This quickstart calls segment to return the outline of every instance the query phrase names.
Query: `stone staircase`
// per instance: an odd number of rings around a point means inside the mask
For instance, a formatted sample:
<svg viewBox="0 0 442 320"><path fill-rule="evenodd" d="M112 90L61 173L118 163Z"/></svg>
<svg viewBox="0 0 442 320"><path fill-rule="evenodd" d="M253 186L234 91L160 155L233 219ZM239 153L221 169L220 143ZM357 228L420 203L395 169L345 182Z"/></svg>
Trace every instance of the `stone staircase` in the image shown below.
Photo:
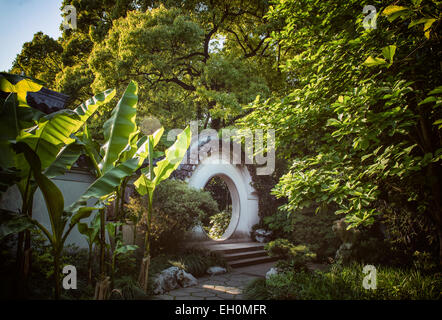
<svg viewBox="0 0 442 320"><path fill-rule="evenodd" d="M232 268L236 268L259 264L275 261L276 259L268 256L264 248L264 244L253 242L237 242L235 243L209 244L207 247L210 251L215 252L223 256Z"/></svg>

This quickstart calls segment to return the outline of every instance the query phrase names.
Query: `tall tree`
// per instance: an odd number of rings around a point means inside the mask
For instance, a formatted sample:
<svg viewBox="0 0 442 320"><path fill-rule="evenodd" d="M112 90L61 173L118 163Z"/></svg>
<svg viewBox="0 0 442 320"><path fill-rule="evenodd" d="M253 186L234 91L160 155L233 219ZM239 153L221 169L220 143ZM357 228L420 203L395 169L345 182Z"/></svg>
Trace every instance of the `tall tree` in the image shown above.
<svg viewBox="0 0 442 320"><path fill-rule="evenodd" d="M13 63L12 72L18 74L24 73L28 76L38 79L46 83L47 87L54 88L55 86L55 79L57 74L63 71L63 63L61 59L61 53L63 52L63 48L57 40L55 40L41 32L37 32L33 37L32 41L24 43L21 53L18 55Z"/></svg>

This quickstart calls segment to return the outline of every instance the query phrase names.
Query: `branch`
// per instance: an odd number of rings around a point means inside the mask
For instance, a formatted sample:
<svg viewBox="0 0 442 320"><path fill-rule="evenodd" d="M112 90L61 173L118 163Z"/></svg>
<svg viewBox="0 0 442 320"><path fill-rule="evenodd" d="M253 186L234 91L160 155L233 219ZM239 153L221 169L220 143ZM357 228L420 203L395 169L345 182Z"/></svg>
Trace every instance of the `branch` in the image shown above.
<svg viewBox="0 0 442 320"><path fill-rule="evenodd" d="M191 91L196 91L196 87L195 87L192 85L187 84L177 78L172 78L170 79L165 79L164 81L168 83L170 82L175 83L182 87L183 89Z"/></svg>

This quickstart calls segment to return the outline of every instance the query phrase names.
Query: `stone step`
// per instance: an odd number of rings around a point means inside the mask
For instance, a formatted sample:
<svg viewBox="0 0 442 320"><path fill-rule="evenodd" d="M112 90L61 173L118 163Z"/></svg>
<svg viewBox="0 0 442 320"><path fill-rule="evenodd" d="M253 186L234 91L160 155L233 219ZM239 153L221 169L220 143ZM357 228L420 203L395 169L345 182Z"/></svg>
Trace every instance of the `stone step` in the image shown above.
<svg viewBox="0 0 442 320"><path fill-rule="evenodd" d="M242 252L259 251L264 249L264 245L260 243L250 242L244 242L242 243L220 244L215 244L208 247L210 251L219 253L224 255L227 254L239 253Z"/></svg>
<svg viewBox="0 0 442 320"><path fill-rule="evenodd" d="M233 253L223 254L223 256L228 262L236 260L240 260L244 259L262 257L266 257L267 255L265 250L252 250L254 251L237 252Z"/></svg>
<svg viewBox="0 0 442 320"><path fill-rule="evenodd" d="M270 262L276 261L277 259L273 257L265 256L263 257L258 257L245 259L237 260L229 262L229 264L232 268L236 268L248 266Z"/></svg>

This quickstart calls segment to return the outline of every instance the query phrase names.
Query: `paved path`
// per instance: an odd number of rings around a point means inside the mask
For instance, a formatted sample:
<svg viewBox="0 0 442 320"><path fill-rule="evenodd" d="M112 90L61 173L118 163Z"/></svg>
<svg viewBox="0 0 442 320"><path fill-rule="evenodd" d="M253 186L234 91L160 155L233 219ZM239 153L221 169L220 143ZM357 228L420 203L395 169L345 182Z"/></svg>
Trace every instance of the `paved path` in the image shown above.
<svg viewBox="0 0 442 320"><path fill-rule="evenodd" d="M213 276L209 276L198 278L199 285L193 287L176 289L162 295L155 296L154 299L161 300L233 300L231 299L239 300L243 299L243 290L250 281L256 278L265 277L266 272L276 263L273 262L234 269L230 272L225 274Z"/></svg>

